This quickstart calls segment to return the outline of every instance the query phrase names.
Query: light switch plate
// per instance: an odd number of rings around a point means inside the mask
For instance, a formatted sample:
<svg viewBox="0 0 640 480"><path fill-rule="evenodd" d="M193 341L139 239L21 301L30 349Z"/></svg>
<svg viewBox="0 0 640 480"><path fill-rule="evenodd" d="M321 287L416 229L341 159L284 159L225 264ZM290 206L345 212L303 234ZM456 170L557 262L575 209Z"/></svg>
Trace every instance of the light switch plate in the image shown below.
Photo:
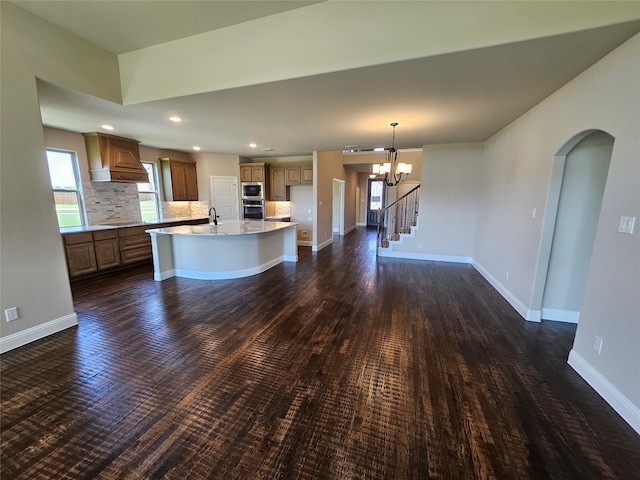
<svg viewBox="0 0 640 480"><path fill-rule="evenodd" d="M633 234L635 223L636 217L631 217L621 216L618 231L620 233L629 234Z"/></svg>

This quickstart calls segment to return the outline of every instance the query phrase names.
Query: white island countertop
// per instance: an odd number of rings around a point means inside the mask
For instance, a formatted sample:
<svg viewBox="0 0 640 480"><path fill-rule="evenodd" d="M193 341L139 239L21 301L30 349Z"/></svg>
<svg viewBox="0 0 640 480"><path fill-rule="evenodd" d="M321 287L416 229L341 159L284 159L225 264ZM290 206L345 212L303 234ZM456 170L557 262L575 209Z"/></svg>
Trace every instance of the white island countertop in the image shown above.
<svg viewBox="0 0 640 480"><path fill-rule="evenodd" d="M186 225L146 230L151 234L190 235L215 236L236 235L257 234L271 232L295 226L297 223L283 222L278 222L258 220L224 220L218 222L218 225L209 224L193 225Z"/></svg>
<svg viewBox="0 0 640 480"><path fill-rule="evenodd" d="M160 281L174 276L194 279L211 280L240 278L258 274L283 262L297 262L297 223L256 220L223 220L217 224L185 225L145 230L151 237L154 267L154 279Z"/></svg>

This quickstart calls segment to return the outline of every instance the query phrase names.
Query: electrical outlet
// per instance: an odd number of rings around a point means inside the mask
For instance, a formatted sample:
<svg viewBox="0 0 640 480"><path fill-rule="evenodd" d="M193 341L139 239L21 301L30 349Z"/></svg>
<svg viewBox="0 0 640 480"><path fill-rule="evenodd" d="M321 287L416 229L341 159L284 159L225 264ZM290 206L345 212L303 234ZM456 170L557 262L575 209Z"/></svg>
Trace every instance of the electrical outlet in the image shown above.
<svg viewBox="0 0 640 480"><path fill-rule="evenodd" d="M309 232L305 230L301 231L301 236L303 237L307 237L309 236Z"/></svg>
<svg viewBox="0 0 640 480"><path fill-rule="evenodd" d="M310 222L313 221L312 217L308 217L308 221Z"/></svg>
<svg viewBox="0 0 640 480"><path fill-rule="evenodd" d="M423 243L419 243L419 248L422 249L424 248L424 244Z"/></svg>
<svg viewBox="0 0 640 480"><path fill-rule="evenodd" d="M593 348L599 355L601 352L603 344L603 340L600 337L596 336L595 337L593 343Z"/></svg>
<svg viewBox="0 0 640 480"><path fill-rule="evenodd" d="M17 312L17 307L12 307L5 310L5 317L7 322L9 322L14 321L19 319L18 310Z"/></svg>
<svg viewBox="0 0 640 480"><path fill-rule="evenodd" d="M509 278L509 271L506 271L505 274L505 280L507 280L508 282Z"/></svg>
<svg viewBox="0 0 640 480"><path fill-rule="evenodd" d="M307 213L310 214L311 214L311 209L307 209Z"/></svg>
<svg viewBox="0 0 640 480"><path fill-rule="evenodd" d="M531 218L534 219L536 218L537 209L536 208L532 208L531 213Z"/></svg>

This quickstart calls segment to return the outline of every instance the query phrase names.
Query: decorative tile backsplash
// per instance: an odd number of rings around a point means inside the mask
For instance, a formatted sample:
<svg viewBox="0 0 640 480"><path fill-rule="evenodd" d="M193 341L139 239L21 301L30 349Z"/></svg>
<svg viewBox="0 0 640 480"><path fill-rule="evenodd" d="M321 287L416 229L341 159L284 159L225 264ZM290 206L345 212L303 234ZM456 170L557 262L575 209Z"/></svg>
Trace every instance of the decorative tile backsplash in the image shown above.
<svg viewBox="0 0 640 480"><path fill-rule="evenodd" d="M99 224L107 224L111 222L122 222L126 221L137 222L141 220L141 215L137 185L133 183L97 182L83 183L84 200L88 223L92 225ZM208 213L208 202L161 202L161 215L163 219L199 216L206 217Z"/></svg>

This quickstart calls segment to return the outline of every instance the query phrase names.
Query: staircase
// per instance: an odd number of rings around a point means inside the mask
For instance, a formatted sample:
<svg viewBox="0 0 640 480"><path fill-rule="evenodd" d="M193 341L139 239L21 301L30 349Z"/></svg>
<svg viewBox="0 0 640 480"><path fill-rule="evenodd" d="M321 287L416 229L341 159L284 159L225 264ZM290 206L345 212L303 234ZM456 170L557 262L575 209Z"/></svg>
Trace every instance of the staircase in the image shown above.
<svg viewBox="0 0 640 480"><path fill-rule="evenodd" d="M376 254L380 256L388 256L392 250L393 244L402 244L404 237L413 237L417 226L419 198L419 190L420 186L419 184L386 207L378 211L377 243Z"/></svg>

